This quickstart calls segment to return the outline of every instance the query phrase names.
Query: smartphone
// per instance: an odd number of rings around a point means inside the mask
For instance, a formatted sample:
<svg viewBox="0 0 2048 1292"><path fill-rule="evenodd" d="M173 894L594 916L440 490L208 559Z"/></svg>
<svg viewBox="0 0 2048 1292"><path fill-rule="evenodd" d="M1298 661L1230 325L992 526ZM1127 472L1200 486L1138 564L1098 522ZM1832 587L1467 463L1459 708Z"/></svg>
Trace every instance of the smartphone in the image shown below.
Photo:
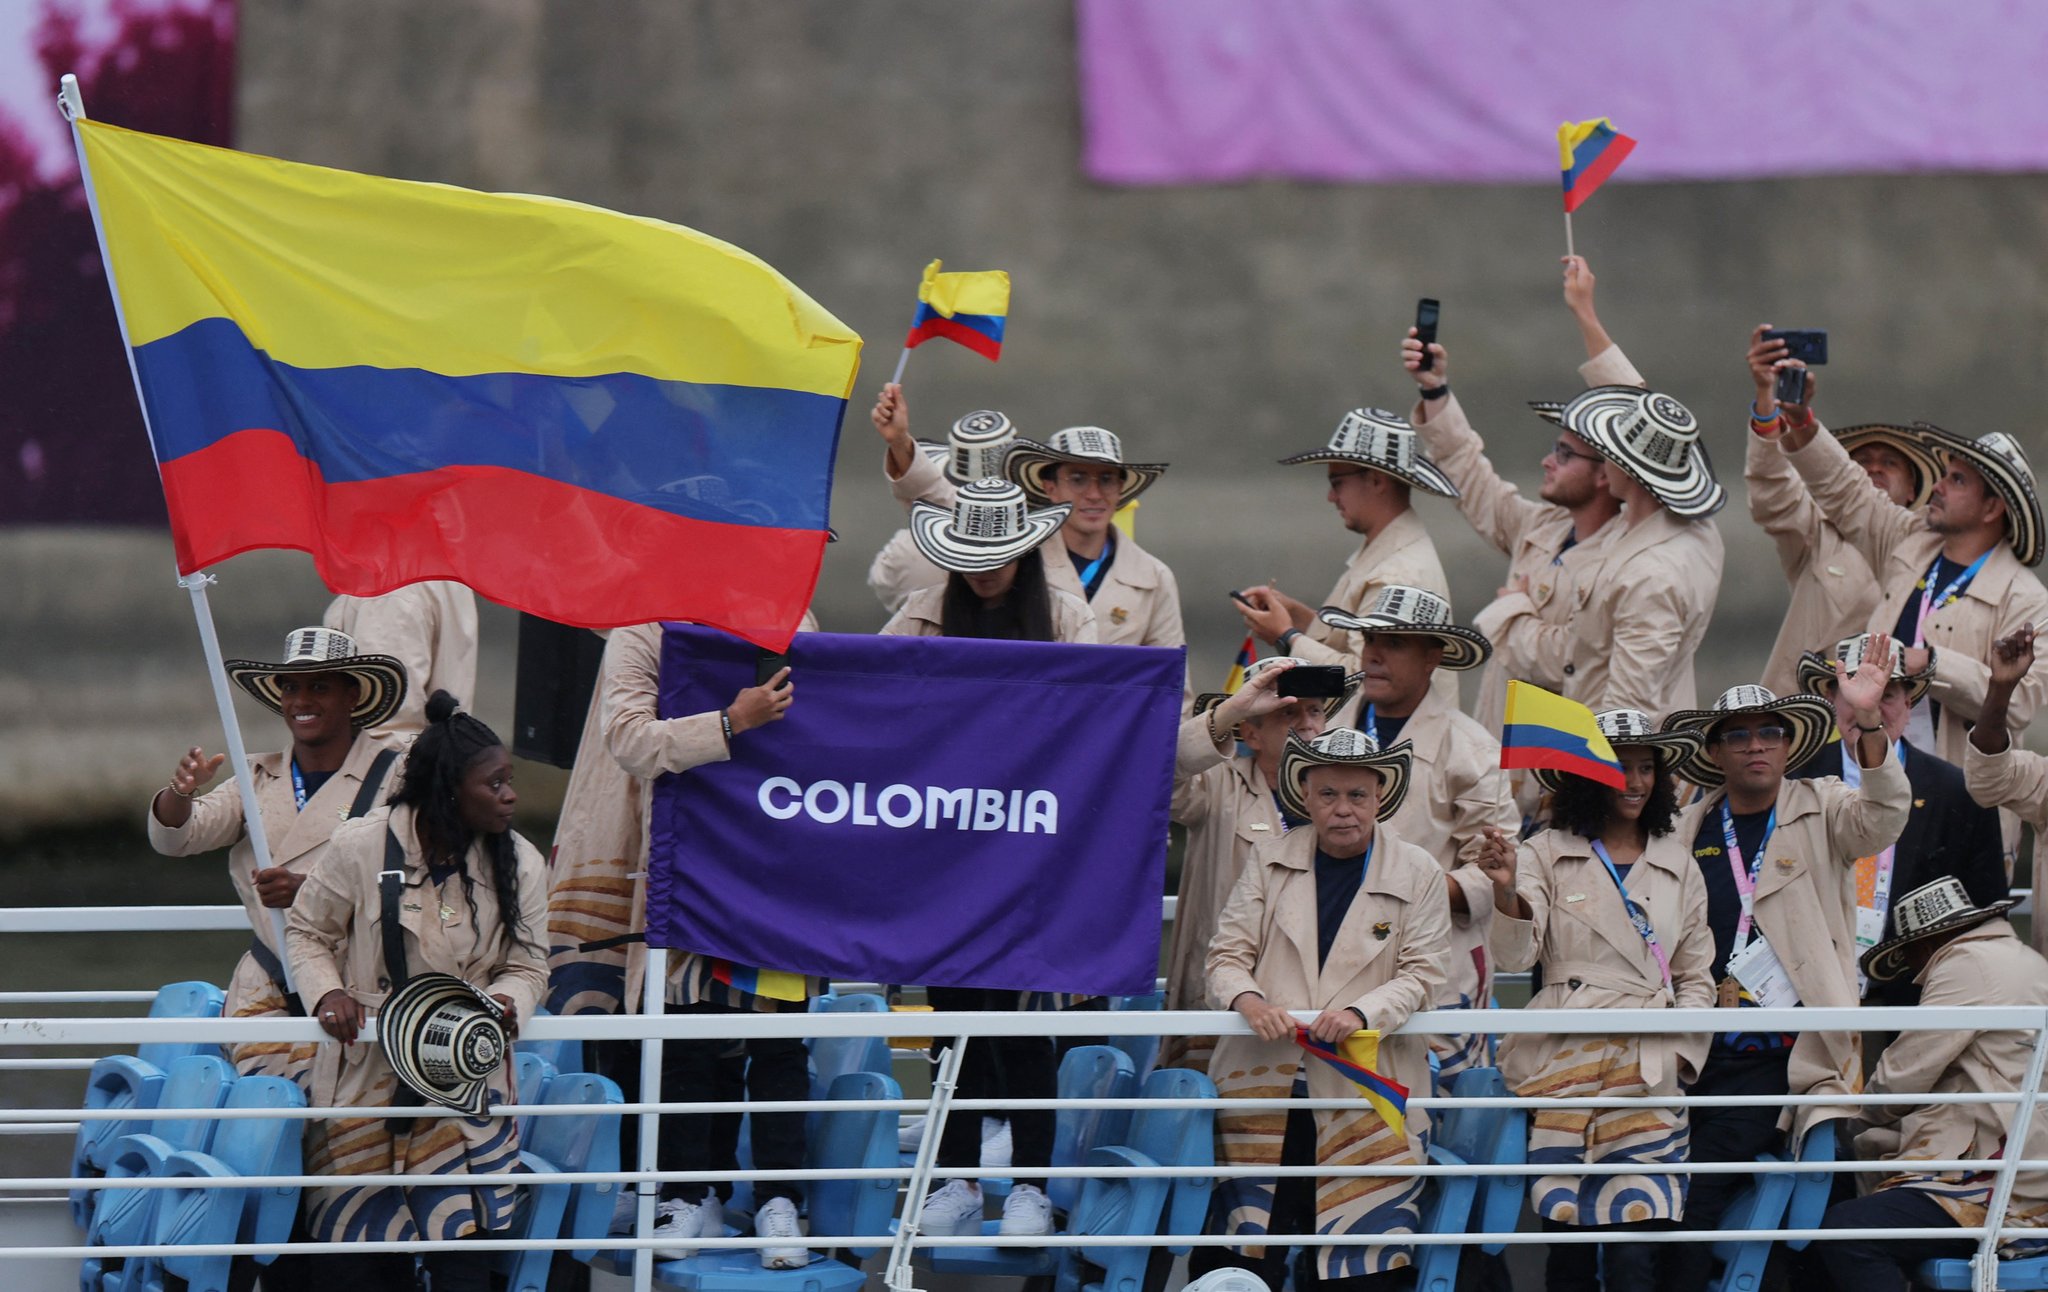
<svg viewBox="0 0 2048 1292"><path fill-rule="evenodd" d="M765 686L780 671L789 665L790 657L786 654L764 651L757 656L755 686Z"/></svg>
<svg viewBox="0 0 2048 1292"><path fill-rule="evenodd" d="M1240 590L1232 590L1228 593L1230 597L1249 608L1256 610L1258 607Z"/></svg>
<svg viewBox="0 0 2048 1292"><path fill-rule="evenodd" d="M1826 330L1771 329L1764 332L1762 339L1766 341L1783 340L1787 349L1786 357L1799 360L1809 366L1825 366L1828 362L1828 334Z"/></svg>
<svg viewBox="0 0 2048 1292"><path fill-rule="evenodd" d="M1279 696L1293 698L1336 698L1344 695L1346 672L1339 665L1296 665L1285 670L1278 679L1274 692Z"/></svg>
<svg viewBox="0 0 2048 1292"><path fill-rule="evenodd" d="M1423 346L1421 370L1432 370L1434 361L1428 347L1437 341L1440 305L1436 299L1422 298L1418 301L1415 324L1416 338Z"/></svg>
<svg viewBox="0 0 2048 1292"><path fill-rule="evenodd" d="M1774 397L1778 404L1804 405L1806 397L1806 370L1802 368L1785 367L1777 370Z"/></svg>

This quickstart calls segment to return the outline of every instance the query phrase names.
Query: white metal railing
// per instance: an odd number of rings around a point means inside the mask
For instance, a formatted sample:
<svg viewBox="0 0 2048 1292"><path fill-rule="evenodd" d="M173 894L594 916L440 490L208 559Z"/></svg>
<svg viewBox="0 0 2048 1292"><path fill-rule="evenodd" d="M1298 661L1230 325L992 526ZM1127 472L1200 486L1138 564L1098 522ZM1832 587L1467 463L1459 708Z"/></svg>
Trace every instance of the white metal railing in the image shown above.
<svg viewBox="0 0 2048 1292"><path fill-rule="evenodd" d="M747 1172L754 1180L887 1179L905 1184L905 1216L894 1237L812 1235L804 1241L813 1248L889 1246L889 1286L911 1287L911 1259L919 1249L989 1245L985 1237L944 1238L919 1232L917 1210L936 1180L1012 1175L1008 1168L939 1169L935 1150L948 1115L1032 1108L1357 1107L1357 1100L1231 1099L964 1100L955 1096L959 1058L975 1038L1006 1035L1101 1035L1110 1019L1093 1013L935 1013L899 1014L626 1015L535 1018L524 1034L533 1039L643 1039L644 1089L658 1089L659 1048L664 1040L715 1037L885 1037L908 1026L923 1034L960 1039L945 1052L930 1098L831 1102L641 1102L604 1106L604 1113L641 1114L642 1161L653 1160L658 1117L683 1113L799 1111L923 1111L929 1119L916 1161L902 1166ZM2048 1008L2018 1007L1931 1011L1895 1008L1743 1010L1743 1029L1781 1032L2023 1030L2036 1038L2031 1063L2017 1091L1928 1095L1681 1096L1651 1100L1616 1098L1410 1098L1417 1112L1466 1107L1780 1106L1986 1104L2015 1106L2009 1143L2024 1145L2048 1059ZM155 1041L225 1042L318 1040L325 1036L311 1020L47 1018L0 1020L0 1046L125 1045ZM1618 1034L1726 1031L1730 1018L1721 1010L1439 1010L1416 1014L1403 1034ZM1044 1178L1349 1176L1428 1177L1449 1171L1478 1176L1638 1174L1639 1163L1269 1167L1218 1165L1127 1168L1051 1167L1029 1171ZM1925 1171L1995 1172L1996 1186L1984 1225L1893 1234L1976 1240L1978 1284L1989 1288L1999 1243L2048 1236L2048 1230L2006 1225L2006 1209L2017 1172L2048 1167L2017 1152L2004 1159L1944 1159L1914 1164ZM518 1185L620 1182L637 1186L641 1205L637 1236L606 1239L598 1246L634 1256L637 1277L652 1279L653 1209L659 1184L729 1180L729 1171L628 1171L537 1175L505 1172L471 1176L475 1181ZM1112 1015L1117 1034L1163 1036L1245 1034L1248 1029L1235 1013L1132 1011ZM1676 1174L1893 1173L1895 1162L1658 1163L1656 1172ZM102 1110L92 1120L361 1116L361 1108ZM1232 1245L1231 1235L1055 1236L1001 1240L1004 1247ZM57 1190L192 1187L191 1181L19 1177L0 1180L0 1197ZM1398 1235L1399 1244L1598 1242L1608 1236L1598 1231ZM72 1107L0 1109L0 1133L60 1134L74 1131L82 1112ZM1841 1238L1842 1230L1652 1231L1631 1237L1651 1242ZM417 1251L418 1242L180 1247L187 1254L251 1254L263 1251ZM5 1258L123 1257L159 1249L64 1246L8 1248ZM465 1239L469 1250L560 1250L591 1246L590 1240ZM1358 1235L1272 1235L1267 1241L1305 1246L1355 1245ZM237 1187L286 1187L325 1183L320 1176L240 1177ZM590 1107L496 1106L493 1115L588 1115ZM758 1248L772 1241L751 1237L701 1241L703 1249ZM412 1184L416 1176L350 1176L357 1185ZM656 949L648 981L659 991L663 953ZM374 1021L363 1039L374 1044Z"/></svg>

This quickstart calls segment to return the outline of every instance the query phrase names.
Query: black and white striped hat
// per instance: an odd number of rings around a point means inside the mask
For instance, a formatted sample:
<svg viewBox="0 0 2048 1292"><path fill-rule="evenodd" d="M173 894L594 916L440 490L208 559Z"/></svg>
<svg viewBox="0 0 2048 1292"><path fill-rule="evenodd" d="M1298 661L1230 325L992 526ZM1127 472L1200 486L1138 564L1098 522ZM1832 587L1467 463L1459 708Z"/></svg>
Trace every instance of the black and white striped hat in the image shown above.
<svg viewBox="0 0 2048 1292"><path fill-rule="evenodd" d="M1028 510L1023 490L1009 481L989 477L961 488L952 509L921 501L912 506L909 526L914 544L932 563L952 572L977 573L997 569L1037 548L1059 530L1071 508L1067 503L1035 510Z"/></svg>
<svg viewBox="0 0 2048 1292"><path fill-rule="evenodd" d="M1415 429L1401 416L1380 408L1359 408L1346 413L1324 448L1279 460L1284 465L1342 462L1380 471L1423 491L1447 498L1458 498L1458 491L1446 475L1417 448Z"/></svg>
<svg viewBox="0 0 2048 1292"><path fill-rule="evenodd" d="M337 630L314 626L293 630L287 637L282 661L274 664L237 658L223 662L227 675L269 709L282 715L282 699L277 680L286 675L341 673L357 681L359 693L349 719L355 728L375 727L397 710L407 690L407 676L403 663L391 656L358 654L354 638Z"/></svg>
<svg viewBox="0 0 2048 1292"><path fill-rule="evenodd" d="M1018 439L1017 431L1009 416L997 410L978 410L965 414L954 422L946 443L918 442L919 450L937 464L945 476L956 485L965 485L981 479L1002 476L1007 455Z"/></svg>

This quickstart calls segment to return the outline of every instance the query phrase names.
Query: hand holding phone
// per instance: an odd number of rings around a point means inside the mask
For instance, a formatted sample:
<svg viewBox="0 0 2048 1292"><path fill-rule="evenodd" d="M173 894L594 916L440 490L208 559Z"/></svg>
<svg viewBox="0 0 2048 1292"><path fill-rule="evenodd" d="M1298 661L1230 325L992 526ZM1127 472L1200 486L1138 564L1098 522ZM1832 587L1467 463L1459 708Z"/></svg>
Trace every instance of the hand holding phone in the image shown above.
<svg viewBox="0 0 2048 1292"><path fill-rule="evenodd" d="M783 669L790 665L790 657L786 654L762 650L757 657L756 671L754 685L765 686Z"/></svg>
<svg viewBox="0 0 2048 1292"><path fill-rule="evenodd" d="M1275 686L1275 695L1292 698L1331 699L1344 695L1346 672L1339 665L1295 665L1281 674Z"/></svg>
<svg viewBox="0 0 2048 1292"><path fill-rule="evenodd" d="M1423 298L1418 301L1414 329L1416 338L1422 345L1420 371L1427 372L1433 370L1434 358L1429 347L1436 342L1440 312L1440 303L1435 299Z"/></svg>
<svg viewBox="0 0 2048 1292"><path fill-rule="evenodd" d="M1807 400L1807 369L1789 364L1776 370L1774 398L1779 405L1803 406Z"/></svg>
<svg viewBox="0 0 2048 1292"><path fill-rule="evenodd" d="M1824 366L1828 363L1828 332L1823 329L1768 329L1762 333L1761 340L1765 342L1779 341L1785 344L1784 357L1797 360L1809 367Z"/></svg>

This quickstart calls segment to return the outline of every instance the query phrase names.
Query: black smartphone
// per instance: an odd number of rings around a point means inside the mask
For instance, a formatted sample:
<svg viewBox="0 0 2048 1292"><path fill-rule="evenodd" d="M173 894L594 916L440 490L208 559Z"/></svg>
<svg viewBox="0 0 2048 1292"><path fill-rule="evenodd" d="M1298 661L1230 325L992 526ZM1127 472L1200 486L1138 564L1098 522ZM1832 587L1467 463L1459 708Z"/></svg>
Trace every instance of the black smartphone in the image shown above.
<svg viewBox="0 0 2048 1292"><path fill-rule="evenodd" d="M789 665L790 657L786 654L764 651L757 656L755 686L765 686L780 671Z"/></svg>
<svg viewBox="0 0 2048 1292"><path fill-rule="evenodd" d="M1277 681L1275 693L1281 697L1329 699L1344 695L1346 671L1339 665L1296 665L1285 670Z"/></svg>
<svg viewBox="0 0 2048 1292"><path fill-rule="evenodd" d="M1828 362L1828 332L1824 330L1771 329L1764 332L1762 339L1766 341L1782 340L1788 349L1785 357L1798 360L1809 366L1825 366Z"/></svg>
<svg viewBox="0 0 2048 1292"><path fill-rule="evenodd" d="M1440 305L1436 299L1422 298L1418 301L1415 324L1416 338L1423 346L1421 369L1427 371L1433 368L1433 358L1428 347L1437 341Z"/></svg>
<svg viewBox="0 0 2048 1292"><path fill-rule="evenodd" d="M1256 610L1258 607L1240 590L1231 590L1228 595L1233 599L1248 607Z"/></svg>
<svg viewBox="0 0 2048 1292"><path fill-rule="evenodd" d="M1787 366L1777 369L1774 397L1778 404L1804 405L1806 396L1806 384L1807 374L1805 369Z"/></svg>

